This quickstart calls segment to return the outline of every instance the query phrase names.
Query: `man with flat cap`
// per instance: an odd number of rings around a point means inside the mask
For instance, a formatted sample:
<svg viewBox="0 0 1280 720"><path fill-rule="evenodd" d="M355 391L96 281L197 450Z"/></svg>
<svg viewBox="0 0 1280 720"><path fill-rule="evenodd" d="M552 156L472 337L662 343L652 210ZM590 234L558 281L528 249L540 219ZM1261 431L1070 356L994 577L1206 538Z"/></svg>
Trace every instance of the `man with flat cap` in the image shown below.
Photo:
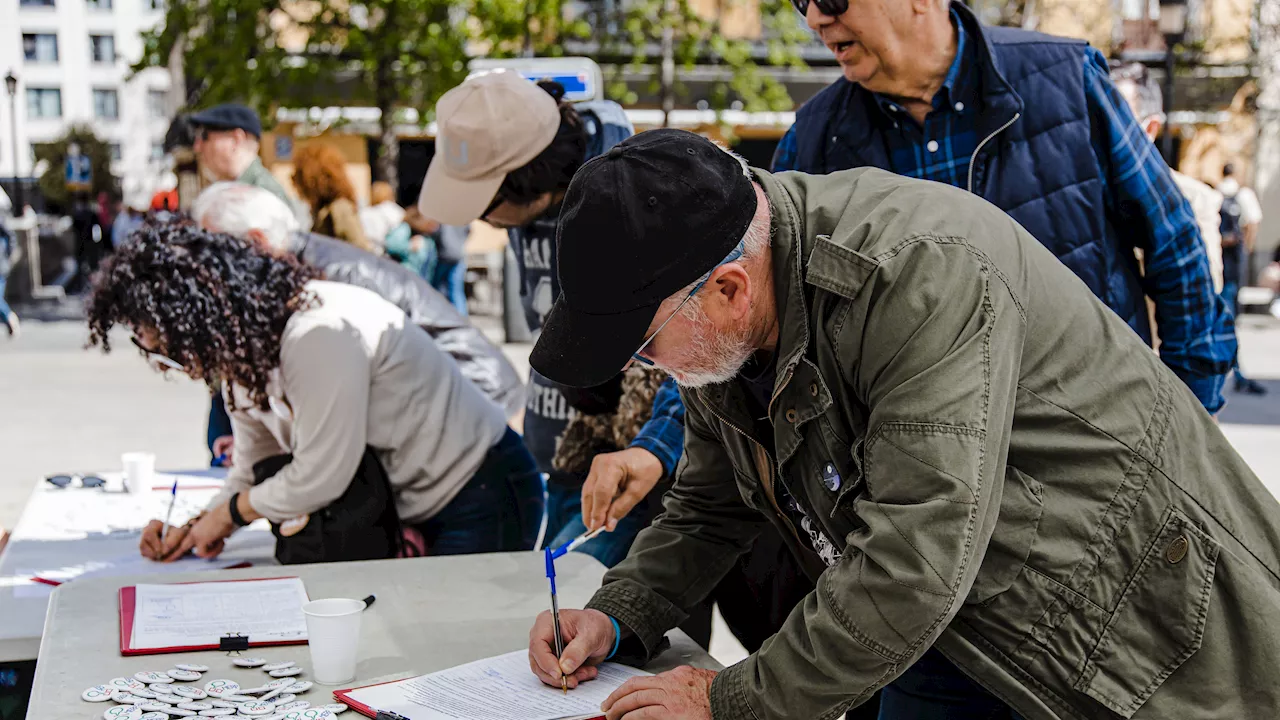
<svg viewBox="0 0 1280 720"><path fill-rule="evenodd" d="M705 139L678 130L642 132L582 167L566 192L558 242L561 292L531 356L532 366L558 383L589 386L633 361L656 364L678 379L687 407L685 453L660 515L583 610L561 611L565 651L556 659L549 615L539 616L530 634L530 668L547 684L587 682L610 656L642 664L687 606L706 594L767 522L776 526L807 565L817 559L816 587L756 654L719 673L686 667L629 681L603 703L608 720L832 719L884 686L880 717L922 719L1255 718L1279 716L1280 506L1238 456L1193 394L1130 329L1024 229L993 205L953 187L864 168L819 176L755 171Z"/></svg>
<svg viewBox="0 0 1280 720"><path fill-rule="evenodd" d="M265 189L289 204L305 229L311 227L311 216L309 210L287 192L260 160L259 155L262 127L257 113L248 107L237 104L222 104L191 114L188 119L194 131L193 151L206 175L214 182L225 181L242 183Z"/></svg>

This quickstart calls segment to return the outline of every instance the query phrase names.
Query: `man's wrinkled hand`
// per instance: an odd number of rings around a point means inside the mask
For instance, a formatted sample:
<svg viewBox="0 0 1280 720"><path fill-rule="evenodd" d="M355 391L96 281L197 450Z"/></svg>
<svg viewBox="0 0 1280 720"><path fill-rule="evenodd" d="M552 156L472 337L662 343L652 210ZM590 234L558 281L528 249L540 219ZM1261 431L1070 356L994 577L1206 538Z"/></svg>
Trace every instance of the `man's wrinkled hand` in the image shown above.
<svg viewBox="0 0 1280 720"><path fill-rule="evenodd" d="M565 648L558 659L554 651L554 624L549 610L539 614L529 635L529 659L531 671L544 683L554 687L561 687L561 674L565 676L569 688L575 688L582 682L595 679L598 672L596 667L611 651L615 642L613 624L605 614L597 610L570 610L560 610L561 632Z"/></svg>
<svg viewBox="0 0 1280 720"><path fill-rule="evenodd" d="M595 456L582 491L582 518L588 530L595 530L603 526L612 533L618 522L649 494L663 477L664 469L660 460L651 452L642 448L635 447Z"/></svg>
<svg viewBox="0 0 1280 720"><path fill-rule="evenodd" d="M636 677L629 680L610 695L601 706L608 720L711 720L710 687L718 672L683 666L654 676Z"/></svg>

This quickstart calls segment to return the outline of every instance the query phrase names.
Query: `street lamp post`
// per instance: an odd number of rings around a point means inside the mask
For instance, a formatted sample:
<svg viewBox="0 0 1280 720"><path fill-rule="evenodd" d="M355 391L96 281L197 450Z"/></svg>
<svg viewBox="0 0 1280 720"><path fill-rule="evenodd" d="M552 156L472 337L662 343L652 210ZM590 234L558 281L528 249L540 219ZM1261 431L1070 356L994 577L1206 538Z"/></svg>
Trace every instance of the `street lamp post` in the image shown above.
<svg viewBox="0 0 1280 720"><path fill-rule="evenodd" d="M13 156L14 198L14 217L22 216L25 206L25 201L23 184L19 172L18 133L17 126L18 120L16 99L18 79L11 69L5 77L5 82L11 105L11 135Z"/></svg>
<svg viewBox="0 0 1280 720"><path fill-rule="evenodd" d="M1176 163L1174 156L1172 126L1168 119L1173 109L1174 103L1176 60L1176 45L1182 42L1186 32L1188 9L1187 0L1161 0L1158 25L1166 43L1165 70L1164 107L1166 118L1165 129L1162 144L1162 153L1170 167L1174 167Z"/></svg>

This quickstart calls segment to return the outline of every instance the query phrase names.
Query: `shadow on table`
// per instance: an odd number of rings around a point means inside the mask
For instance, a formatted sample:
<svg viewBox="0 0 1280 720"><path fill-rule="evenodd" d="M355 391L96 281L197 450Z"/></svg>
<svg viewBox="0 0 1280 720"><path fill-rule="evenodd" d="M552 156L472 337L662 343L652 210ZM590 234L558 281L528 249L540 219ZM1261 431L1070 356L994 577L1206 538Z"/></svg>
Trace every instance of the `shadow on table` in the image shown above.
<svg viewBox="0 0 1280 720"><path fill-rule="evenodd" d="M1259 396L1233 391L1234 378L1229 378L1224 393L1227 400L1226 406L1219 414L1219 420L1223 423L1249 425L1280 425L1280 379L1260 379L1256 381L1268 390L1267 395Z"/></svg>

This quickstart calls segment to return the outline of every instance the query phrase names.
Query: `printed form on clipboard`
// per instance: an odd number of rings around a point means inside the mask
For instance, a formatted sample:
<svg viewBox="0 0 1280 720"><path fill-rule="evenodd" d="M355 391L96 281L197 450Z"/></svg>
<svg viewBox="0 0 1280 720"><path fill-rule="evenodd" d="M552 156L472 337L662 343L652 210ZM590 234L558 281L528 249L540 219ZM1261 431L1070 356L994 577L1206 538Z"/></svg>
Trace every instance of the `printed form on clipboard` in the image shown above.
<svg viewBox="0 0 1280 720"><path fill-rule="evenodd" d="M527 651L523 650L477 661L446 670L399 681L335 692L335 698L371 718L379 712L395 712L410 720L588 720L604 717L599 709L602 702L628 679L652 674L641 670L613 663L601 664L597 679L583 683L566 694L558 687L549 687L536 678L529 668Z"/></svg>
<svg viewBox="0 0 1280 720"><path fill-rule="evenodd" d="M257 580L204 582L175 584L144 584L120 589L121 654L134 655L217 649L227 636L241 636L252 646L306 643L307 637L305 618L301 609L308 599L302 580L296 577Z"/></svg>

